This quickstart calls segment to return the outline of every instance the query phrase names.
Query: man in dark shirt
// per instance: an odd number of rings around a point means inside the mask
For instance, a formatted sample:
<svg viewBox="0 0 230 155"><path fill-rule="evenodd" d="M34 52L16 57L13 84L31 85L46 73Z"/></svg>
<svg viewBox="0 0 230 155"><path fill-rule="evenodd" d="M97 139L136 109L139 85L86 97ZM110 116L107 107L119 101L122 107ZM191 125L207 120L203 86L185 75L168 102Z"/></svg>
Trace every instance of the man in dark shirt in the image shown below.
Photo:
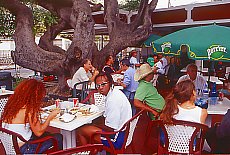
<svg viewBox="0 0 230 155"><path fill-rule="evenodd" d="M106 60L105 65L102 70L102 72L106 73L107 74L111 74L115 72L115 69L113 68L114 60L112 56L110 55L106 57Z"/></svg>
<svg viewBox="0 0 230 155"><path fill-rule="evenodd" d="M189 48L185 45L182 45L181 49L180 60L180 69L181 69L185 68L188 64L195 63L195 61L191 59L188 58L187 50L188 51L187 49Z"/></svg>

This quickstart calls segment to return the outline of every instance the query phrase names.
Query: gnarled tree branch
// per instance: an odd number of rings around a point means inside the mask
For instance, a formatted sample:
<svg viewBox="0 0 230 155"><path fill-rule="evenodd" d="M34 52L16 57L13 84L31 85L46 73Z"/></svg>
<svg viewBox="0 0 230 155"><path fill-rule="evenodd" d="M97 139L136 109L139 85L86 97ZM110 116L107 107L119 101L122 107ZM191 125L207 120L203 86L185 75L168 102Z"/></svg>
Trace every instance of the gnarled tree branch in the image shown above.
<svg viewBox="0 0 230 155"><path fill-rule="evenodd" d="M31 10L19 0L0 0L2 6L9 10L12 14L16 15L16 23L17 23L14 37L16 48L15 54L17 61L17 65L45 73L50 73L58 76L60 86L64 87L66 83L64 78L67 76L73 75L81 64L82 59L86 58L93 59L93 62L96 67L101 67L107 55L111 54L115 55L123 49L140 45L149 35L152 29L151 15L157 4L157 0L152 0L148 5L148 0L142 0L140 6L138 13L134 21L129 24L121 20L119 16L119 10L117 0L104 0L105 8L104 12L105 16L104 20L107 26L110 40L108 44L99 52L94 42L94 38L95 34L94 29L94 22L91 14L92 10L88 1L84 0L34 0L38 5L43 7L59 18L59 22L55 25L49 26L46 32L41 38L39 46L36 45L34 35L32 30L33 24L33 18ZM69 48L65 51L60 48L53 45L53 41L60 32L73 27L74 31L72 42Z"/></svg>
<svg viewBox="0 0 230 155"><path fill-rule="evenodd" d="M105 0L104 3L105 3L105 7L106 23L108 27L108 29L109 35L111 39L107 46L109 46L109 50L110 50L116 53L115 54L119 52L120 50L130 46L136 46L140 45L140 43L148 37L152 29L151 26L151 10L155 4L156 4L157 0L153 0L150 4L148 4L148 0L142 0L140 4L140 8L139 9L138 14L134 20L134 21L129 24L128 24L124 22L119 19L119 16L117 16L118 12L117 9L118 11L117 1L111 0ZM107 55L103 48L101 53L102 53ZM105 49L107 48L106 46Z"/></svg>

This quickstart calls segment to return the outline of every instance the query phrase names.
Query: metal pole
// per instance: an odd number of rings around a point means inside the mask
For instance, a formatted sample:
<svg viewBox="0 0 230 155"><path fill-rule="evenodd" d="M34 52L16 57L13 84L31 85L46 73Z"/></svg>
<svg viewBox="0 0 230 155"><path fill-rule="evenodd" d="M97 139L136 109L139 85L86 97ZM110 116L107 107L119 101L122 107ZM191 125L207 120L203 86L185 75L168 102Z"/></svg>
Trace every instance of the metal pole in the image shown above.
<svg viewBox="0 0 230 155"><path fill-rule="evenodd" d="M101 45L101 50L103 48L104 44L104 39L103 35L101 35L102 39L101 42L102 40Z"/></svg>
<svg viewBox="0 0 230 155"><path fill-rule="evenodd" d="M171 2L172 1L168 0L168 8L172 7L171 6Z"/></svg>

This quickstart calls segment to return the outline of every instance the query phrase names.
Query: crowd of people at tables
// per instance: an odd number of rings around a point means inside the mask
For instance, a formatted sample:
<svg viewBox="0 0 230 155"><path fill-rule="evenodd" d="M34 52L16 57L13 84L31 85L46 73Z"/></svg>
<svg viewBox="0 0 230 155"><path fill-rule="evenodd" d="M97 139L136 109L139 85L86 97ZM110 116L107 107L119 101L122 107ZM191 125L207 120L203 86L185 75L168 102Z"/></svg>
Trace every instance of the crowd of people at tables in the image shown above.
<svg viewBox="0 0 230 155"><path fill-rule="evenodd" d="M83 126L77 129L78 145L84 145L90 142L90 136L98 131L118 131L135 113L135 108L146 110L152 120L157 119L161 119L166 122L169 122L173 119L190 121L204 124L207 117L207 109L203 109L195 105L197 90L203 90L206 83L205 79L201 75L197 74L197 67L194 63L187 66L187 74L179 78L171 92L164 98L159 94L155 84L157 75L159 76L158 82L161 82L160 76L165 74L165 67L168 63L162 54L155 58L147 60L148 63L140 65L136 58L136 51L133 51L131 59L125 59L120 62L120 70L116 71L113 67L114 59L110 54L106 59L105 65L100 72L92 66L90 59L83 60L83 66L78 69L71 79L67 81L70 88L73 88L74 84L79 82L88 81L94 82L98 92L106 96L105 104L104 121L98 124L94 123ZM40 115L42 104L42 100L45 95L45 89L42 82L34 79L31 79L22 81L9 98L2 115L2 127L6 128L22 135L27 140L31 140L42 136L51 135L58 139L59 149L62 149L62 134L52 134L45 132L50 122L61 111L57 109L52 111L44 122L41 121ZM206 137L211 147L215 141L219 143L229 135L228 130L230 126L229 117L229 110L219 127L211 128L209 132L214 135ZM34 153L37 144L30 144L18 141L22 153ZM117 83L123 87L124 90L114 89L114 84L112 76L113 73L124 73L124 79L118 79ZM116 148L121 147L124 139L124 132L119 132L115 137L113 142ZM108 146L108 142L99 135L95 137L94 141ZM41 146L39 153L41 153L48 149L52 143L48 141ZM221 149L219 148L220 153Z"/></svg>

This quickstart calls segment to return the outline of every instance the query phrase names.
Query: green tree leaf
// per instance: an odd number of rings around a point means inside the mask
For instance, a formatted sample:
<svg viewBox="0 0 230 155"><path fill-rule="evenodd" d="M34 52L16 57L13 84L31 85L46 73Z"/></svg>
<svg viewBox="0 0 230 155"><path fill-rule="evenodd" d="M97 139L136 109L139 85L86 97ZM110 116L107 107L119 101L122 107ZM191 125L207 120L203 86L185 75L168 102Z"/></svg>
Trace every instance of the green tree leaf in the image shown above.
<svg viewBox="0 0 230 155"><path fill-rule="evenodd" d="M58 17L57 17L52 14L47 10L41 7L34 4L33 1L34 0L25 0L24 3L25 4L33 11L34 21L34 25L33 30L36 36L36 34L44 33L45 32L47 27L52 25L53 24L57 23ZM15 16L10 13L9 11L2 7L0 7L0 36L3 37L12 37L13 33L14 35L15 27Z"/></svg>
<svg viewBox="0 0 230 155"><path fill-rule="evenodd" d="M137 11L141 0L125 0L123 3L119 4L119 6L120 8L125 10L128 11Z"/></svg>

